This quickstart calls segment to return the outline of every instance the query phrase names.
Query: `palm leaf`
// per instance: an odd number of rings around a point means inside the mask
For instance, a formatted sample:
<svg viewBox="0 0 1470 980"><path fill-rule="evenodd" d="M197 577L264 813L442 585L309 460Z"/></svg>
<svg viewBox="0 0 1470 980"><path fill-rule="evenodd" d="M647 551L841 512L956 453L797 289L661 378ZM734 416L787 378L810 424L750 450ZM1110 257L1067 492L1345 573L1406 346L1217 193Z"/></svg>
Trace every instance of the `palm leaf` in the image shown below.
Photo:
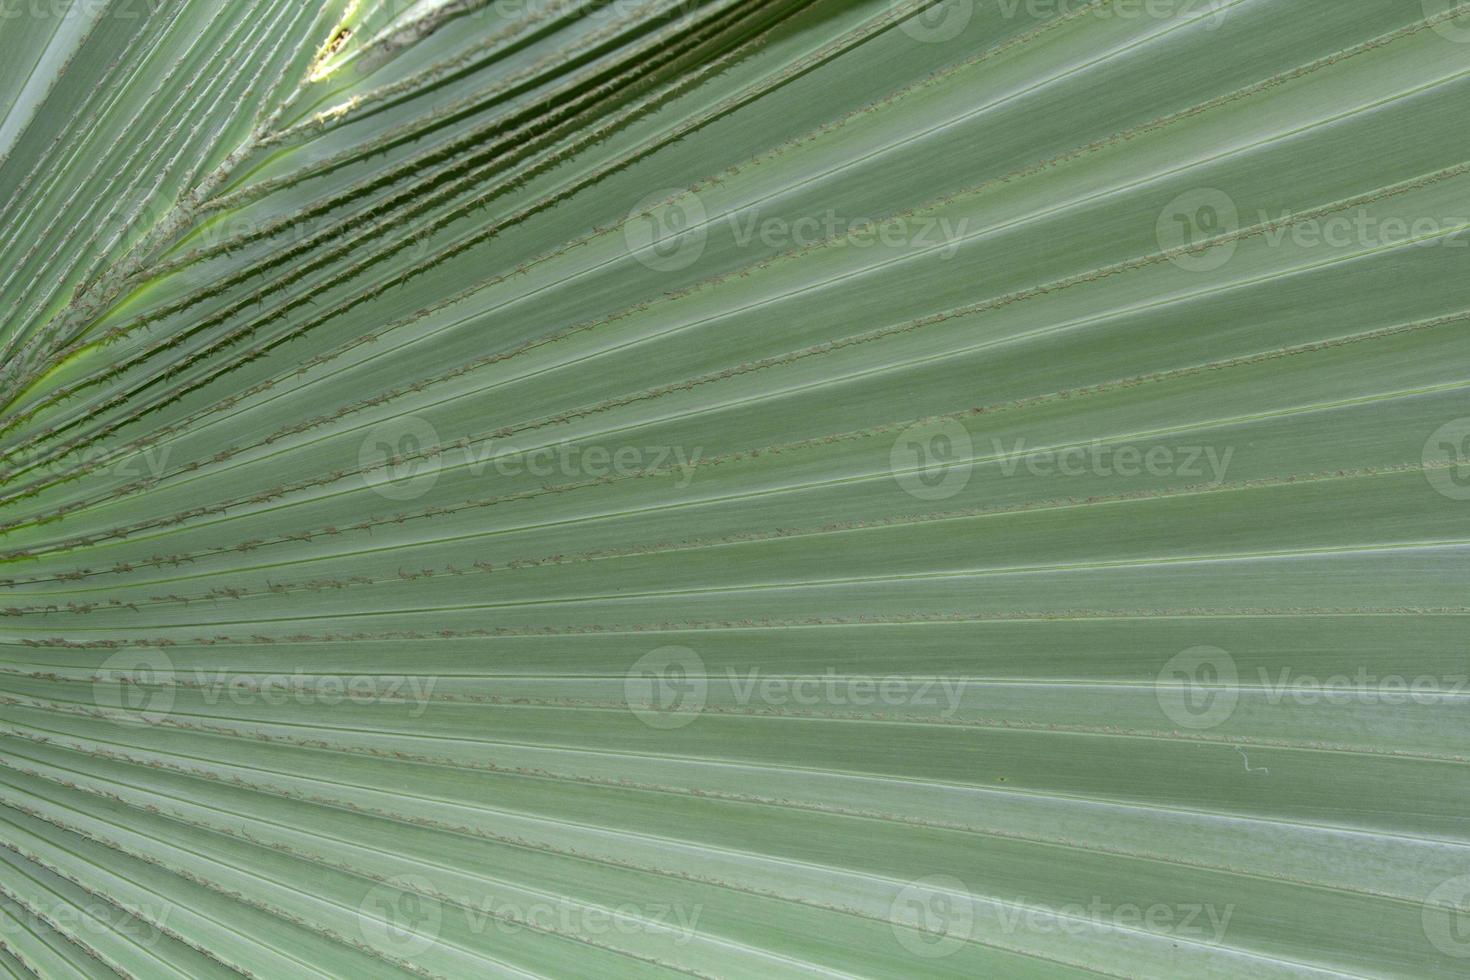
<svg viewBox="0 0 1470 980"><path fill-rule="evenodd" d="M1077 0L327 0L78 0L11 5L0 41L0 709L0 974L11 976L1454 977L1470 962L1465 625L1469 335L1470 3Z"/></svg>

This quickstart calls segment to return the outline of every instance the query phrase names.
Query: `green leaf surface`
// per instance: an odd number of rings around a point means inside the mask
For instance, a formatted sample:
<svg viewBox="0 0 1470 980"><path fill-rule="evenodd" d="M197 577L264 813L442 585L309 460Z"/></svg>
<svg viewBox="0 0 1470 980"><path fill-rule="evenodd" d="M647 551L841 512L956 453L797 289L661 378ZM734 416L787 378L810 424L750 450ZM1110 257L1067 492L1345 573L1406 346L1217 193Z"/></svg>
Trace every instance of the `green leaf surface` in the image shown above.
<svg viewBox="0 0 1470 980"><path fill-rule="evenodd" d="M0 0L0 977L981 977L1458 978L1470 963L1470 602L1470 131L1470 3L1456 0L326 0Z"/></svg>

